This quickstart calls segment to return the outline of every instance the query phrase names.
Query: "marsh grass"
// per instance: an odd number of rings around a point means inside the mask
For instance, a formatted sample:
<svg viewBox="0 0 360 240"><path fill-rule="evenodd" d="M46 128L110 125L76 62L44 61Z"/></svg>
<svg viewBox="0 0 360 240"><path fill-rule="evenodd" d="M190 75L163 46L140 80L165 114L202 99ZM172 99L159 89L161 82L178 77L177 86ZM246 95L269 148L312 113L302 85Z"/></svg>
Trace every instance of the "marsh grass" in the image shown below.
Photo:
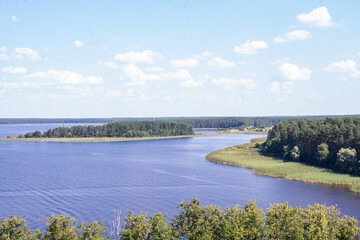
<svg viewBox="0 0 360 240"><path fill-rule="evenodd" d="M263 142L266 138L259 138L257 139L252 139L251 143L231 147L211 153L206 156L206 159L213 162L252 169L256 174L293 180L301 181L309 183L320 183L346 187L355 192L360 192L360 177L356 177L346 174L342 174L334 172L328 169L311 166L306 165L302 163L292 162L285 161L277 158L261 155L259 149L255 148L255 144Z"/></svg>

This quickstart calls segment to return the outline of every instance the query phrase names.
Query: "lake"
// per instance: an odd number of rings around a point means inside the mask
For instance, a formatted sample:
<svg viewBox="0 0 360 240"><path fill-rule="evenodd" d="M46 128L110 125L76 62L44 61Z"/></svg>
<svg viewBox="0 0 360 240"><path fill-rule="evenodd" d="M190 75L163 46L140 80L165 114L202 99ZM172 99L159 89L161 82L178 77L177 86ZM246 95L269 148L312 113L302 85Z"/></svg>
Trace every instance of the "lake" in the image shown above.
<svg viewBox="0 0 360 240"><path fill-rule="evenodd" d="M251 170L213 163L204 159L207 154L219 149L248 142L251 138L260 137L264 135L235 134L231 135L145 141L123 142L82 143L30 142L0 142L0 217L6 217L11 214L21 215L28 218L28 223L32 229L44 226L37 219L47 218L52 214L68 214L84 222L103 220L108 227L114 209L121 209L124 218L129 210L136 212L145 211L152 213L166 211L170 218L179 212L176 207L182 200L189 201L195 197L205 204L219 205L223 208L237 204L241 205L251 200L257 200L260 207L266 209L273 202L288 202L293 206L305 207L316 202L329 205L337 204L343 213L360 219L360 196L345 189L317 184L309 184L255 175ZM3 125L0 129L0 136L8 136L10 131L16 135L39 129L46 130L54 125ZM23 132L25 126L28 130Z"/></svg>

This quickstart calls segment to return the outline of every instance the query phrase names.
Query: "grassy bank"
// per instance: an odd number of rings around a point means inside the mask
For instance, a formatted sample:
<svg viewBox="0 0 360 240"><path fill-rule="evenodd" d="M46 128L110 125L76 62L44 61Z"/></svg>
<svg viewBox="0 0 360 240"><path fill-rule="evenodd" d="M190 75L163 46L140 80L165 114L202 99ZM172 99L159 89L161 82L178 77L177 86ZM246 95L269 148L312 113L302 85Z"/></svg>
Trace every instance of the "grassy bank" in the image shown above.
<svg viewBox="0 0 360 240"><path fill-rule="evenodd" d="M354 177L347 174L339 174L327 169L310 166L300 163L292 162L288 162L275 158L262 155L259 153L258 149L254 148L256 142L264 142L267 138L259 138L257 139L252 139L251 143L231 147L211 153L206 156L206 159L213 162L252 169L256 174L293 180L301 181L309 183L319 183L339 186L346 187L355 192L360 192L360 177Z"/></svg>

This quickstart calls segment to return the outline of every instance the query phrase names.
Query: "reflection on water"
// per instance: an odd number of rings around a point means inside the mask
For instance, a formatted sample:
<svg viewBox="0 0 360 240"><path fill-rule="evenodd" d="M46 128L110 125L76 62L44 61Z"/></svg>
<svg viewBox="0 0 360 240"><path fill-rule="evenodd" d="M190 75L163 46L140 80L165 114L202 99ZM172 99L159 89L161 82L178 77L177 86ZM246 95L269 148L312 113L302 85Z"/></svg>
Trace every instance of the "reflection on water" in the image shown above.
<svg viewBox="0 0 360 240"><path fill-rule="evenodd" d="M46 218L53 214L68 214L86 222L103 219L107 225L112 217L113 209L122 209L123 218L130 209L137 213L146 210L150 213L164 211L168 212L170 217L178 213L176 206L183 200L189 201L194 197L200 199L203 204L216 204L224 208L247 202L254 199L258 201L260 207L267 208L270 203L288 201L291 205L305 207L309 204L317 203L337 204L344 213L360 219L360 196L345 189L316 184L309 184L255 175L250 170L212 163L205 160L206 154L226 147L247 142L252 138L260 136L247 134L147 141L100 143L64 143L42 142L0 142L0 217L16 214L28 217L31 228L41 227L37 218Z"/></svg>

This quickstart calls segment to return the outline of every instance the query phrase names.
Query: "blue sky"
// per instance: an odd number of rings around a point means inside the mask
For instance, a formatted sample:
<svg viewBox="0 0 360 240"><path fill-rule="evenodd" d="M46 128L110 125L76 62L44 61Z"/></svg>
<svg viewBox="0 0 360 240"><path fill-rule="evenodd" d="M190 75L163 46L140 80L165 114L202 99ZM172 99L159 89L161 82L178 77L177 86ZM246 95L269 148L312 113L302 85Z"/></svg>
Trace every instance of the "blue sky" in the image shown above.
<svg viewBox="0 0 360 240"><path fill-rule="evenodd" d="M358 114L360 103L360 28L359 1L297 1L86 1L20 1L0 0L0 117L104 117L235 116L308 115L339 114Z"/></svg>

